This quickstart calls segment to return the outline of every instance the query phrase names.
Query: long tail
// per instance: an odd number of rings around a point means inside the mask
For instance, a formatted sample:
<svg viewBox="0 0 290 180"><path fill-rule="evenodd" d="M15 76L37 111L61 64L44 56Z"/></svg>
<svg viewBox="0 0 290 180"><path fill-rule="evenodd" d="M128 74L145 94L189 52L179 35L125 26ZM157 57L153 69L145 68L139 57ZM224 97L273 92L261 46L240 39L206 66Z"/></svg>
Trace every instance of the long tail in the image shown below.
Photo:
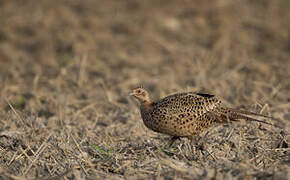
<svg viewBox="0 0 290 180"><path fill-rule="evenodd" d="M265 118L276 119L274 118L260 114L247 111L242 110L238 110L230 108L224 108L222 107L215 111L216 121L216 122L220 123L224 123L236 121L243 120L250 121L254 121L270 125L274 126L276 126L272 124L261 120L256 119L252 117L248 117L250 116L263 117Z"/></svg>
<svg viewBox="0 0 290 180"><path fill-rule="evenodd" d="M269 116L268 116L261 114L248 111L242 110L238 110L230 108L226 108L233 112L240 113L238 114L250 115L255 116L262 117L274 120L278 120L279 119Z"/></svg>

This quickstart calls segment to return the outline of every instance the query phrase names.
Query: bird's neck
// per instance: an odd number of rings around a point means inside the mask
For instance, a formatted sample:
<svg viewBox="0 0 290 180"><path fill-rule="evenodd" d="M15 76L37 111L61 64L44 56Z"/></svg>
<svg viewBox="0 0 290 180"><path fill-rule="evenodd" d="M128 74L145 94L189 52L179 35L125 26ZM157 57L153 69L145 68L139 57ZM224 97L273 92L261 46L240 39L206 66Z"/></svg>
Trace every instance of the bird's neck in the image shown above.
<svg viewBox="0 0 290 180"><path fill-rule="evenodd" d="M141 105L148 106L146 105L151 105L152 102L150 100L146 99L141 101Z"/></svg>
<svg viewBox="0 0 290 180"><path fill-rule="evenodd" d="M149 109L152 104L153 103L149 100L143 100L141 103L141 107L144 109Z"/></svg>
<svg viewBox="0 0 290 180"><path fill-rule="evenodd" d="M143 121L145 117L145 120L146 118L147 120L150 115L150 113L152 109L152 103L149 101L143 101L145 102L141 102L140 107L141 114ZM146 126L146 123L145 124Z"/></svg>

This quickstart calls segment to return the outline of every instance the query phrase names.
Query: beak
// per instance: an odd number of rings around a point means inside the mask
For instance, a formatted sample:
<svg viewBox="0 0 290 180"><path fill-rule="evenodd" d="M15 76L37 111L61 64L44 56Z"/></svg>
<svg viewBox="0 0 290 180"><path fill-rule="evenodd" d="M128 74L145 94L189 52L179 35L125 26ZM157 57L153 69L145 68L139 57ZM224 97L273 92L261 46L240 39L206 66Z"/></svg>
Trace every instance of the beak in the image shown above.
<svg viewBox="0 0 290 180"><path fill-rule="evenodd" d="M130 96L134 96L134 93L132 92L128 94Z"/></svg>

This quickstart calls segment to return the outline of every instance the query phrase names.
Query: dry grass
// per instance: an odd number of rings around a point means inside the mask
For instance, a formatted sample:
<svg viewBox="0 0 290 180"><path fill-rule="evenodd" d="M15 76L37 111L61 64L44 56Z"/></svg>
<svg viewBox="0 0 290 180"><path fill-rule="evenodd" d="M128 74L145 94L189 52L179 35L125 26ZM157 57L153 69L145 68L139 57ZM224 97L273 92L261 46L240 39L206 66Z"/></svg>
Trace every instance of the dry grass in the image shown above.
<svg viewBox="0 0 290 180"><path fill-rule="evenodd" d="M289 134L290 106L290 34L290 4L288 0L264 1L212 1L208 0L188 1L131 1L55 0L44 1L29 0L25 1L0 1L0 8L0 179L124 179L222 179L287 179L290 175L290 138ZM213 93L222 97L228 105L274 116L280 120L267 120L283 128L278 128L253 122L219 125L202 134L193 143L183 139L170 150L164 147L168 140L167 136L155 133L145 128L139 114L136 101L127 96L129 90L141 84L151 92L151 96L156 99L178 91L200 91Z"/></svg>

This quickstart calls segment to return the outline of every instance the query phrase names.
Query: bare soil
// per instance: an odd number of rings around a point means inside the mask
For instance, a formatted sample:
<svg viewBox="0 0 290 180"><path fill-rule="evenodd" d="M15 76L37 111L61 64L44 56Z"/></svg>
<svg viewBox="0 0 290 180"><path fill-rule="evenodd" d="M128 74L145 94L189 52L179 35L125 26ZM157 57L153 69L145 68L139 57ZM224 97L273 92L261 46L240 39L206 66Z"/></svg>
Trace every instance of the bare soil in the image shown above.
<svg viewBox="0 0 290 180"><path fill-rule="evenodd" d="M1 0L0 5L0 179L247 179L290 179L290 47L290 0L219 0L174 1L148 0L144 1L126 0L112 1L88 0L31 0L21 1ZM277 120L265 119L279 127L255 122L246 122L218 125L201 134L193 141L183 139L175 143L172 148L167 148L168 136L153 132L145 127L140 116L137 102L127 95L132 89L141 85L147 89L154 100L176 92L195 91L215 94L223 98L224 102L230 107L252 111L275 117Z"/></svg>

